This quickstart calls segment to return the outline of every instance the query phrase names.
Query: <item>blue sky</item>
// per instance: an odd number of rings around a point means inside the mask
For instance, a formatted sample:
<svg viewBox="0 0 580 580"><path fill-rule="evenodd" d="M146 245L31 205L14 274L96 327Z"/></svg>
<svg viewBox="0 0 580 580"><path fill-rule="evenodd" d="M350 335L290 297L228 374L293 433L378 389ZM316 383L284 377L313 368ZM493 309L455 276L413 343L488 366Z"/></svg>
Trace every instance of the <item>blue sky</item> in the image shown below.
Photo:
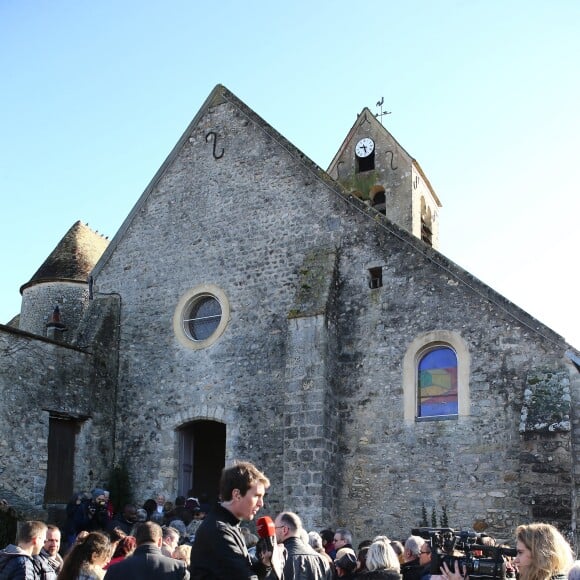
<svg viewBox="0 0 580 580"><path fill-rule="evenodd" d="M0 68L3 80L0 95L0 194L2 213L0 272L0 322L6 322L20 310L19 286L29 279L67 230L78 218L111 238L214 86L221 82L324 169L362 108L385 98L385 125L422 167L443 203L441 218L441 252L580 347L580 332L576 284L577 223L580 212L579 116L580 94L580 3L575 0L466 0L368 1L218 2L126 0L0 0Z"/></svg>

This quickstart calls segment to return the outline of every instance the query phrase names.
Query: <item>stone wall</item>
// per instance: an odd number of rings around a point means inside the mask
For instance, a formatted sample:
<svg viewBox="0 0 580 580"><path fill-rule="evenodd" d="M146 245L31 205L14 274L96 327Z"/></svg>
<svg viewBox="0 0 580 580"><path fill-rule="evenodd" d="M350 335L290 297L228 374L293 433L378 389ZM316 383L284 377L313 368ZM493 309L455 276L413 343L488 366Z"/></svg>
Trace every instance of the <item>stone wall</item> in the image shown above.
<svg viewBox="0 0 580 580"><path fill-rule="evenodd" d="M44 489L46 480L48 428L51 411L56 410L60 413L90 414L89 392L92 361L90 355L73 348L62 346L2 325L0 329L0 358L2 365L0 376L0 396L2 403L0 410L0 497L5 497L18 512L30 516L37 516L44 511Z"/></svg>
<svg viewBox="0 0 580 580"><path fill-rule="evenodd" d="M226 100L203 109L131 213L95 273L95 291L122 295L116 456L128 462L136 483L136 496L142 500L158 489L176 493L178 418L212 418L218 408L227 422L226 458L254 460L273 480L266 510L298 509L309 527L348 525L354 529L357 541L377 533L404 536L420 522L423 503L429 512L446 507L451 526L479 527L507 539L517 524L535 517L520 483L523 469L519 425L528 370L541 367L563 372L563 340L444 258L332 184L282 139L237 103ZM470 413L456 420L407 423L403 420L402 360L416 336L439 329L459 333L471 354ZM173 335L172 319L180 296L198 284L215 284L226 294L232 316L222 337L208 349L188 350ZM330 249L339 257L331 277L322 261L312 275L326 280L324 308L301 317L295 298L309 286L304 265L310 257ZM372 291L368 285L368 267L383 266L383 287ZM563 495L570 491L570 481L562 473L548 482ZM294 364L295 354L308 345L308 355L298 370ZM542 488L544 474L533 472L529 482Z"/></svg>
<svg viewBox="0 0 580 580"><path fill-rule="evenodd" d="M228 409L232 424L227 425L227 459L252 459L267 470L273 484L267 501L272 512L283 506L284 447L288 333L288 316L294 308L301 269L311 248L317 248L322 231L326 237L326 247L335 247L333 231L327 236L328 227L337 228L341 220L327 197L321 214L317 197L327 186L314 180L310 171L233 107L225 106L211 111L190 134L173 162L149 196L138 204L109 258L95 274L95 292L118 292L122 297L119 398L118 455L126 458L136 476L137 498L147 498L155 489L164 489L171 495L176 492L175 470L162 468L162 462L169 460L175 469L176 437L167 432L167 417L172 419L179 413L202 419L214 405ZM208 349L193 351L183 347L173 334L172 319L180 297L189 289L208 282L222 288L230 303L232 317L223 336ZM215 159L205 136L215 130L225 151L223 158ZM297 207L297 196L307 189L312 201ZM322 366L318 375L323 378L326 371Z"/></svg>
<svg viewBox="0 0 580 580"><path fill-rule="evenodd" d="M112 445L114 434L115 392L117 352L115 338L118 326L118 319L109 297L107 308L100 307L97 320L93 320L90 337L91 350L68 346L9 327L0 326L0 396L2 403L0 410L0 498L6 498L22 517L47 517L44 495L47 471L49 422L51 417L68 418L79 424L74 467L74 490L87 491L106 482L113 464Z"/></svg>
<svg viewBox="0 0 580 580"><path fill-rule="evenodd" d="M521 438L519 428L528 371L543 364L561 379L554 399L570 398L561 388L568 371L563 359L565 344L552 333L535 332L538 323L492 294L451 263L432 263L436 255L429 250L413 251L408 240L389 239L388 246L364 230L342 255L340 307L345 314L338 332L341 350L347 354L340 370L343 407L341 414L344 473L340 499L341 523L353 526L358 539L383 531L402 536L421 523L423 503L430 515L434 508L439 515L445 505L451 527L477 527L502 538L509 538L516 524L535 518L525 489L519 484L526 465L520 452ZM458 332L466 342L471 356L470 392L471 404L470 414L457 420L403 423L402 360L409 345L417 335L438 329ZM568 472L549 478L535 471L528 481L539 489L548 489L560 496L570 496L571 485ZM362 274L369 262L374 264L383 255L383 287L378 291L366 289ZM569 527L569 513L553 516L561 527ZM565 461L570 461L570 450L564 447ZM569 443L569 435L561 435Z"/></svg>
<svg viewBox="0 0 580 580"><path fill-rule="evenodd" d="M77 329L89 299L88 284L77 282L44 282L29 286L23 291L19 327L22 330L42 336L47 336L46 325L50 320L56 306L59 306L61 321L67 329L59 334L59 341L70 343Z"/></svg>
<svg viewBox="0 0 580 580"><path fill-rule="evenodd" d="M518 523L547 517L563 529L573 529L576 519L575 480L578 429L577 402L580 388L577 369L564 360L565 343L561 338L432 249L341 188L232 95L218 90L212 95L131 212L94 271L94 297L83 314L71 348L2 326L0 334L3 400L0 446L0 488L14 494L23 509L41 509L46 463L45 447L50 414L63 413L82 418L75 464L75 484L81 490L105 483L112 466L120 462L129 468L135 501L142 502L160 489L172 498L178 491L180 429L201 418L226 424L225 455L228 464L238 458L255 462L272 479L264 513L298 510L308 529L346 525L355 532L355 543L380 533L402 538L421 522L423 509L440 515L444 508L452 528L474 527L508 540ZM456 419L405 421L404 361L418 336L459 336L469 356L469 408ZM223 334L207 348L192 348L175 333L174 319L181 299L197 287L219 287L229 312ZM369 288L369 267L382 271L382 287ZM26 409L31 423L22 425L22 409Z"/></svg>

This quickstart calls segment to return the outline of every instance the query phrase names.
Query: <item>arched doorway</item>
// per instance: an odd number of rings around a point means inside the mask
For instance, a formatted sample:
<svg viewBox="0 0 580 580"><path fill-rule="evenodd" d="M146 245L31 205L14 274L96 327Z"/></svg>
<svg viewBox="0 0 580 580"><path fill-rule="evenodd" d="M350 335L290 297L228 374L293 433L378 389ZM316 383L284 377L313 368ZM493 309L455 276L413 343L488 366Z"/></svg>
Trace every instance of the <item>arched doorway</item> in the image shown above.
<svg viewBox="0 0 580 580"><path fill-rule="evenodd" d="M179 438L179 468L178 495L188 496L191 490L194 497L203 498L212 505L217 501L220 475L225 463L226 425L216 421L198 420L183 426L178 430Z"/></svg>

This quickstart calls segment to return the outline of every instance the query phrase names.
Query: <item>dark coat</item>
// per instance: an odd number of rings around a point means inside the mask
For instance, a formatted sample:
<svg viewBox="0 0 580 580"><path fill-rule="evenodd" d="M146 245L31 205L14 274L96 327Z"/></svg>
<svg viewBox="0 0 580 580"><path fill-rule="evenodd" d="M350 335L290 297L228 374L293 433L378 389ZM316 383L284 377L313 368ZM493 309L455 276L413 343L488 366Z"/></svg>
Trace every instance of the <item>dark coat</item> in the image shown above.
<svg viewBox="0 0 580 580"><path fill-rule="evenodd" d="M287 552L286 561L284 567L284 580L332 580L333 574L327 559L313 550L310 546L305 544L298 537L290 537L283 542Z"/></svg>
<svg viewBox="0 0 580 580"><path fill-rule="evenodd" d="M13 580L35 580L39 577L34 565L33 557L29 555L17 546L11 544L0 552L0 579Z"/></svg>
<svg viewBox="0 0 580 580"><path fill-rule="evenodd" d="M108 568L105 576L105 580L126 580L130 579L149 580L166 579L185 580L189 580L190 576L184 562L162 555L161 550L154 544L147 543L138 547L132 555L117 563Z"/></svg>
<svg viewBox="0 0 580 580"><path fill-rule="evenodd" d="M401 568L401 573L404 580L419 580L424 574L424 568L419 562L419 557L412 560L403 564Z"/></svg>
<svg viewBox="0 0 580 580"><path fill-rule="evenodd" d="M107 531L110 532L117 528L123 531L125 534L130 535L135 525L135 522L131 522L125 519L121 513L114 518L109 521L107 525Z"/></svg>
<svg viewBox="0 0 580 580"><path fill-rule="evenodd" d="M259 563L252 561L240 530L240 521L228 510L219 504L202 522L195 535L195 540L192 547L190 572L192 580L257 580L259 574L264 575Z"/></svg>
<svg viewBox="0 0 580 580"><path fill-rule="evenodd" d="M367 571L360 573L355 576L356 580L401 580L402 576L396 570L388 569L379 569L381 570Z"/></svg>

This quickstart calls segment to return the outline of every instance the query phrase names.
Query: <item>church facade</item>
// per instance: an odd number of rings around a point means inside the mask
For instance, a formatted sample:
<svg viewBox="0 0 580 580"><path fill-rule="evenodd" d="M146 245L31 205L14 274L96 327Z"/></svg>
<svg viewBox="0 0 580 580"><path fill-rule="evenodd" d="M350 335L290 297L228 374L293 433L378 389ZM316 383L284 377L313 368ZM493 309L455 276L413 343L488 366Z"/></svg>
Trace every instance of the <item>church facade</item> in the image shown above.
<svg viewBox="0 0 580 580"><path fill-rule="evenodd" d="M26 518L66 502L71 493L106 483L113 465L127 466L135 500L141 502L161 490L170 497L190 492L216 500L220 468L238 459L254 461L272 479L264 514L287 509L298 512L309 529L347 525L359 541L381 533L404 538L427 514L456 528L474 528L507 540L519 523L543 519L575 534L577 513L578 401L580 394L577 353L565 340L438 252L440 200L419 165L366 108L362 111L325 173L227 89L216 87L109 244L80 223L74 225L34 277L22 287L23 301L19 320L1 327L0 491Z"/></svg>

